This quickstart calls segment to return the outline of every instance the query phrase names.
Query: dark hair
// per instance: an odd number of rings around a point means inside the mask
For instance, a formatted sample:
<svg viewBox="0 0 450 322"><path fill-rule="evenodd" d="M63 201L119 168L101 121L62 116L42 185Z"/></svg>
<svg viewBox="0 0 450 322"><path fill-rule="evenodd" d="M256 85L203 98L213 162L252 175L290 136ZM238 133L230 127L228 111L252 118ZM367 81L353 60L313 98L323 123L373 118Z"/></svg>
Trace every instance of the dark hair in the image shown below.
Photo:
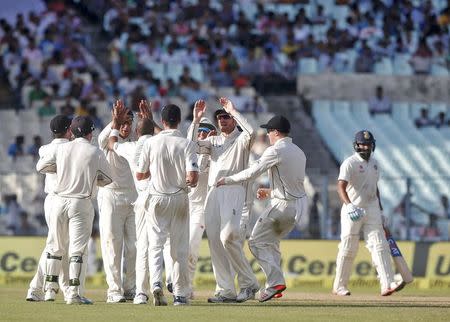
<svg viewBox="0 0 450 322"><path fill-rule="evenodd" d="M161 116L162 120L167 123L172 127L178 125L181 120L181 113L180 109L177 105L173 104L168 104L162 109Z"/></svg>

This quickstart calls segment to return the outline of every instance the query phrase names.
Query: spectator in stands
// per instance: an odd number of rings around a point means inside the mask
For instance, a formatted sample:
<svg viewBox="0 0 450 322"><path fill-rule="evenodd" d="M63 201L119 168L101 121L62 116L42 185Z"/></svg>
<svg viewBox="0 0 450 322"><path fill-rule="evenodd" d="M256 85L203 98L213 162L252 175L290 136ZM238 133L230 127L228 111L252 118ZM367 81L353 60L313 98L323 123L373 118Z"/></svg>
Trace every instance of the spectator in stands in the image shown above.
<svg viewBox="0 0 450 322"><path fill-rule="evenodd" d="M259 115L257 114L260 113L264 112L264 109L260 102L260 98L258 94L255 94L253 97L252 101L249 103L249 107L248 112L249 112L253 113L255 118Z"/></svg>
<svg viewBox="0 0 450 322"><path fill-rule="evenodd" d="M66 69L62 74L62 80L59 81L59 85L58 89L57 94L58 97L63 98L69 96L69 95L71 91L73 80L73 74L71 70L70 69Z"/></svg>
<svg viewBox="0 0 450 322"><path fill-rule="evenodd" d="M368 47L367 42L363 42L363 45L359 55L358 56L355 61L355 72L360 73L371 73L373 72L373 68L376 61L373 53L369 46Z"/></svg>
<svg viewBox="0 0 450 322"><path fill-rule="evenodd" d="M38 108L38 116L42 118L45 117L52 116L56 115L56 109L52 102L51 98L50 96L46 96L44 100L43 105Z"/></svg>
<svg viewBox="0 0 450 322"><path fill-rule="evenodd" d="M428 45L425 38L422 38L419 43L418 49L416 51L413 55L410 61L411 64L416 74L429 74L431 69L432 59L432 52L428 46Z"/></svg>
<svg viewBox="0 0 450 322"><path fill-rule="evenodd" d="M317 9L315 15L310 19L312 24L318 24L322 25L328 22L329 17L325 14L323 5L319 4L317 7Z"/></svg>
<svg viewBox="0 0 450 322"><path fill-rule="evenodd" d="M440 235L444 241L450 241L450 208L448 198L446 195L441 195L439 208L437 212L436 212L438 224L439 232L440 230Z"/></svg>
<svg viewBox="0 0 450 322"><path fill-rule="evenodd" d="M33 142L27 149L27 154L33 156L34 159L36 160L39 156L39 149L42 145L42 140L41 136L37 135L36 134L33 138Z"/></svg>
<svg viewBox="0 0 450 322"><path fill-rule="evenodd" d="M76 116L89 116L89 113L90 101L86 99L81 99L80 102L79 106L76 108L75 113Z"/></svg>
<svg viewBox="0 0 450 322"><path fill-rule="evenodd" d="M127 40L126 46L120 53L121 59L121 63L123 67L124 72L131 72L136 73L138 69L138 60L136 55L134 51L132 50L131 45L131 40Z"/></svg>
<svg viewBox="0 0 450 322"><path fill-rule="evenodd" d="M375 90L375 94L369 101L369 112L372 116L375 114L391 114L392 110L392 105L390 99L384 95L383 87L380 85L378 85Z"/></svg>
<svg viewBox="0 0 450 322"><path fill-rule="evenodd" d="M233 89L233 94L229 96L229 98L234 104L237 110L242 113L249 112L250 104L250 97L246 96L247 95L242 94L241 89L239 86L234 86Z"/></svg>
<svg viewBox="0 0 450 322"><path fill-rule="evenodd" d="M106 93L100 81L100 78L98 73L93 71L92 76L92 82L89 84L85 84L82 91L81 96L82 99L89 99L90 101L105 100L106 98Z"/></svg>
<svg viewBox="0 0 450 322"><path fill-rule="evenodd" d="M433 126L434 124L433 120L432 120L429 118L428 109L424 107L420 110L420 115L419 117L415 119L415 124L417 128L427 127L429 126Z"/></svg>
<svg viewBox="0 0 450 322"><path fill-rule="evenodd" d="M28 102L30 107L32 107L33 103L33 102L42 100L49 95L42 89L41 84L39 80L35 79L32 83L32 88L28 96Z"/></svg>
<svg viewBox="0 0 450 322"><path fill-rule="evenodd" d="M436 127L436 128L440 128L450 126L450 119L447 119L444 111L440 111L436 117L434 122Z"/></svg>
<svg viewBox="0 0 450 322"><path fill-rule="evenodd" d="M104 128L104 124L102 120L97 114L97 108L94 106L90 106L88 110L89 112L89 116L92 120L94 124L95 129L102 129Z"/></svg>
<svg viewBox="0 0 450 322"><path fill-rule="evenodd" d="M15 231L15 235L22 236L32 236L37 235L37 232L35 227L29 222L28 217L28 213L23 210L19 212L19 222L17 227Z"/></svg>
<svg viewBox="0 0 450 322"><path fill-rule="evenodd" d="M73 118L75 111L75 107L72 105L70 97L67 97L64 104L60 108L60 114L62 114L69 117L71 119Z"/></svg>
<svg viewBox="0 0 450 322"><path fill-rule="evenodd" d="M19 226L19 216L22 210L22 208L17 201L17 196L16 194L13 194L6 196L5 201L6 199L7 215L7 219L6 228L8 232L8 234L12 235L15 234Z"/></svg>
<svg viewBox="0 0 450 322"><path fill-rule="evenodd" d="M16 158L24 155L24 146L23 148L25 138L24 137L23 135L16 136L15 141L15 142L10 145L8 149L8 155L14 160L16 160Z"/></svg>

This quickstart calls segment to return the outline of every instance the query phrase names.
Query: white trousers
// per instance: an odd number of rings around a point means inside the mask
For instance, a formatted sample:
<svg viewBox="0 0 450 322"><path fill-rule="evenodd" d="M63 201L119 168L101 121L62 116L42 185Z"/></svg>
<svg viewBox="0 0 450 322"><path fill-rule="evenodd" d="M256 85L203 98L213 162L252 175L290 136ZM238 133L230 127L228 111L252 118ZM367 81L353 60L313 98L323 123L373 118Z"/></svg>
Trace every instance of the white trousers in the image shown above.
<svg viewBox="0 0 450 322"><path fill-rule="evenodd" d="M52 200L50 215L48 218L49 228L49 235L47 247L47 251L50 256L46 261L46 267L47 275L54 276L58 275L61 271L62 261L68 262L70 260L68 272L69 280L79 280L80 285L84 285L87 258L82 257L87 254L87 246L92 230L94 215L94 211L92 203L90 199L86 199L66 198L55 196ZM69 285L65 294L65 298L72 298L80 294L80 289L79 285ZM58 289L58 283L52 282L48 282L45 288L51 288ZM77 258L77 262L72 260Z"/></svg>
<svg viewBox="0 0 450 322"><path fill-rule="evenodd" d="M382 220L380 211L378 205L369 208L365 208L366 214L363 218L355 222L351 221L343 206L341 210L341 241L339 245L339 249L336 262L336 276L334 282L333 289L336 291L341 288L348 289L348 283L351 273L351 269L353 262L358 250L360 232L363 228L364 238L366 242L366 246L371 253L372 261L376 269L380 279L381 289L383 291L390 287L391 283L394 282L394 275L389 247L382 226Z"/></svg>
<svg viewBox="0 0 450 322"><path fill-rule="evenodd" d="M198 203L189 201L189 205L190 213L189 219L190 223L189 240L189 286L192 293L193 289L193 286L195 275L199 254L199 250L204 230L205 230L204 217L204 203Z"/></svg>
<svg viewBox="0 0 450 322"><path fill-rule="evenodd" d="M243 250L241 241L240 224L242 212L244 204L245 191L243 187L239 185L226 185L228 186L212 187L209 191L206 199L205 208L205 222L214 273L216 280L216 292L226 297L236 297L236 291L234 281L235 272L237 274L239 286L243 288L251 287L259 285L246 258Z"/></svg>
<svg viewBox="0 0 450 322"><path fill-rule="evenodd" d="M277 199L272 199L269 205L261 215L257 221L252 231L250 238L248 242L250 250L257 260L266 276L266 288L286 284L281 266L280 240L286 236L295 227L296 201L288 201Z"/></svg>
<svg viewBox="0 0 450 322"><path fill-rule="evenodd" d="M147 200L148 196L146 192L140 192L138 198L135 203L134 208L135 214L136 236L136 295L141 293L148 295L150 290L149 285L148 250L149 246L147 226L146 222L145 201Z"/></svg>
<svg viewBox="0 0 450 322"><path fill-rule="evenodd" d="M108 286L108 295L122 295L125 293L134 293L136 280L136 228L135 217L132 202L133 196L128 192L115 189L103 188L99 190L98 198L99 210L99 223L102 254L106 279Z"/></svg>
<svg viewBox="0 0 450 322"><path fill-rule="evenodd" d="M150 277L152 286L157 282L161 282L162 278L163 258L163 248L169 235L170 237L170 252L173 263L173 269L172 274L168 273L172 278L174 296L189 296L189 277L188 264L189 242L189 206L187 194L182 193L174 195L157 196L152 195L148 203L147 216L147 220L149 240L149 259Z"/></svg>

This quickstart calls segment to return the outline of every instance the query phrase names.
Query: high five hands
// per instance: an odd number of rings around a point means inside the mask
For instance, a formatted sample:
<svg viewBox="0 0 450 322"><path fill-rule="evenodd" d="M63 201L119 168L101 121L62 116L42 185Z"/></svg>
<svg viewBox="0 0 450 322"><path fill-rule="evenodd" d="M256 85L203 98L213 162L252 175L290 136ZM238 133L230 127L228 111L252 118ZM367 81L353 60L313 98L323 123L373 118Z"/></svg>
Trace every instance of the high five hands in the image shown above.
<svg viewBox="0 0 450 322"><path fill-rule="evenodd" d="M204 114L206 110L206 103L205 101L200 99L195 102L194 107L193 116L193 120L195 123L199 123Z"/></svg>
<svg viewBox="0 0 450 322"><path fill-rule="evenodd" d="M148 119L153 120L153 116L151 111L151 107L152 103L145 100L141 100L139 104L139 110L138 115L139 119Z"/></svg>

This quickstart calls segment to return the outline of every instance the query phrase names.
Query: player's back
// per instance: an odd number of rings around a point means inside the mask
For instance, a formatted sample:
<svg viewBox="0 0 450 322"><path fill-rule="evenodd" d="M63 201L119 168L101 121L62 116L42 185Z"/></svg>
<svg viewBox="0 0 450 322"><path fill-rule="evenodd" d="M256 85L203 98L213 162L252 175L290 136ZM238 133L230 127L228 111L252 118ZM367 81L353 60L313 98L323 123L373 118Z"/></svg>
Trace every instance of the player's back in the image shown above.
<svg viewBox="0 0 450 322"><path fill-rule="evenodd" d="M194 151L194 146L188 139L184 138L178 130L166 130L151 138L146 142L150 154L151 194L169 194L178 192L187 189L186 180L186 165L187 149Z"/></svg>
<svg viewBox="0 0 450 322"><path fill-rule="evenodd" d="M110 170L105 158L101 151L95 146L91 144L85 138L79 138L62 145L58 148L56 156L57 180L57 186L55 191L59 196L77 198L90 198L92 194L94 186L96 183L97 176L99 169L105 175L110 176Z"/></svg>
<svg viewBox="0 0 450 322"><path fill-rule="evenodd" d="M291 138L288 137L278 141L274 146L270 147L275 149L277 153L279 161L275 166L270 169L273 184L276 189L277 187L282 188L274 190L274 195L283 199L293 199L301 197L305 194L304 183L306 164L306 157L304 153L297 145L293 143Z"/></svg>
<svg viewBox="0 0 450 322"><path fill-rule="evenodd" d="M39 148L39 155L40 157L44 157L48 155L54 154L59 146L61 144L69 142L70 141L64 138L56 138L58 139L54 139L48 144L44 145ZM57 181L57 177L56 173L47 173L45 176L45 185L44 189L45 193L49 194L54 193Z"/></svg>

